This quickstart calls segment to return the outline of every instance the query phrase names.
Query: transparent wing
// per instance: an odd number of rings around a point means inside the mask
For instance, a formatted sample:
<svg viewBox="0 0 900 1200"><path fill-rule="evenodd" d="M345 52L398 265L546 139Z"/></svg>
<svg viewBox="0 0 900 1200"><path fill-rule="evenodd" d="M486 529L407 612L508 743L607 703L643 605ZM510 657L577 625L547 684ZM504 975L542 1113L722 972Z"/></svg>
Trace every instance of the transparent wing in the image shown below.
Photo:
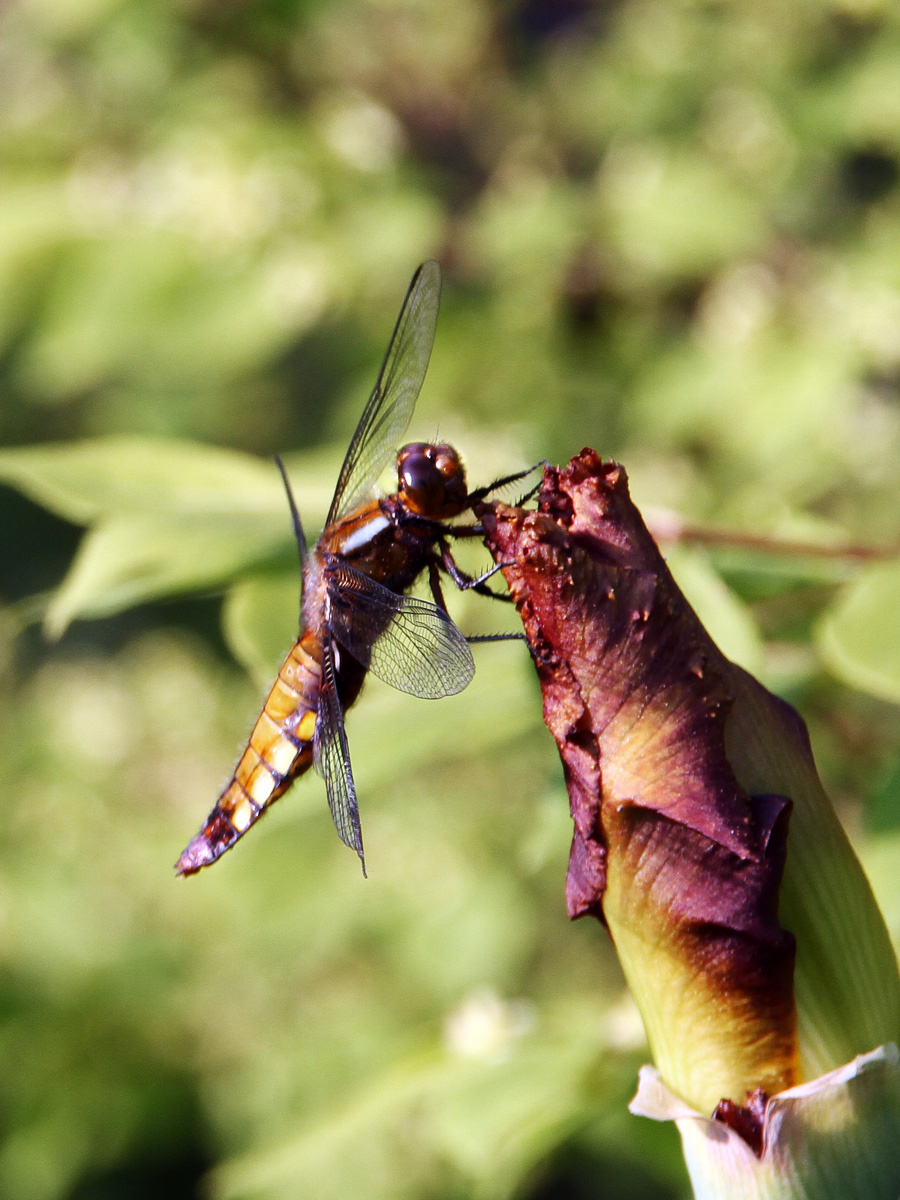
<svg viewBox="0 0 900 1200"><path fill-rule="evenodd" d="M440 268L435 260L427 260L417 270L412 279L395 327L377 382L360 419L343 463L326 523L334 522L361 503L396 450L408 425L427 370L434 339L440 296Z"/></svg>
<svg viewBox="0 0 900 1200"><path fill-rule="evenodd" d="M432 602L392 592L367 576L344 564L329 565L327 574L330 603L330 629L338 641L357 659L383 681L400 690L419 697L435 699L458 693L466 687L474 675L474 661L466 639L447 614Z"/></svg>
<svg viewBox="0 0 900 1200"><path fill-rule="evenodd" d="M333 646L327 637L323 645L323 669L314 741L314 768L324 779L333 821L341 839L359 855L365 876L365 863L357 799L350 761L342 708L337 692Z"/></svg>

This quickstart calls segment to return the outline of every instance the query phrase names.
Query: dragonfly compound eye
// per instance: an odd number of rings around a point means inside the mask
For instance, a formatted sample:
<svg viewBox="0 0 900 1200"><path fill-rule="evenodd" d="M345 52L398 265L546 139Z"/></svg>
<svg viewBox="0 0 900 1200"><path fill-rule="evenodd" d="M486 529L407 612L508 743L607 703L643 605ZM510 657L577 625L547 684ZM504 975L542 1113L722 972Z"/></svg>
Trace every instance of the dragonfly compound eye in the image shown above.
<svg viewBox="0 0 900 1200"><path fill-rule="evenodd" d="M403 447L398 457L399 488L403 499L408 508L419 515L440 519L458 514L465 506L467 492L462 464L454 448L445 444L437 445L422 443L414 443Z"/></svg>

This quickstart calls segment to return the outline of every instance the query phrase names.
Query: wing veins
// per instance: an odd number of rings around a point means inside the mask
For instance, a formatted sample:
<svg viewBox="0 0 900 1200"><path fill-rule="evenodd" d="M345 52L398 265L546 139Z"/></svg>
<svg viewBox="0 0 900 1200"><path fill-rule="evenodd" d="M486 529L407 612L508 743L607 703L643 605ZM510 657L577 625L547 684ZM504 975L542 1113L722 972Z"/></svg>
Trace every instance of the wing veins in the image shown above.
<svg viewBox="0 0 900 1200"><path fill-rule="evenodd" d="M329 592L331 599L331 627L336 638L365 666L390 686L419 697L435 699L458 693L468 685L474 673L474 662L466 639L445 611L430 601L392 592L381 584L344 563L335 563L328 568Z"/></svg>
<svg viewBox="0 0 900 1200"><path fill-rule="evenodd" d="M343 463L326 522L331 524L356 506L381 473L408 425L427 370L434 339L440 294L440 268L435 260L427 260L417 270L412 279L401 309L376 383L357 426Z"/></svg>
<svg viewBox="0 0 900 1200"><path fill-rule="evenodd" d="M324 780L330 809L336 829L343 842L358 853L365 876L365 862L356 792L352 772L343 714L338 694L333 652L330 637L323 641L323 670L319 698L318 716L314 740L314 766Z"/></svg>

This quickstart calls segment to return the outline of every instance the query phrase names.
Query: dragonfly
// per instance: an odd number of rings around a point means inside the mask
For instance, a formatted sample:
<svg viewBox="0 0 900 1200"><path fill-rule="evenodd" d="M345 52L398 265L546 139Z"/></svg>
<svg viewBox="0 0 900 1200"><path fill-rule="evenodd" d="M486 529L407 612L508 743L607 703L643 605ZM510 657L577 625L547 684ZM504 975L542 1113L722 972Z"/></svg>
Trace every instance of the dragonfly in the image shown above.
<svg viewBox="0 0 900 1200"><path fill-rule="evenodd" d="M450 550L449 538L480 535L480 526L449 523L491 492L527 475L520 471L470 493L459 453L449 444L414 442L395 450L408 425L426 373L435 336L441 281L438 263L429 259L417 269L409 286L375 386L361 416L342 465L324 529L318 541L309 549L284 465L276 458L286 488L302 569L300 637L285 658L233 774L202 827L176 862L177 874L190 876L223 856L311 764L323 778L334 824L343 842L356 851L366 875L359 811L343 715L356 698L369 671L395 688L418 697L435 699L462 692L475 674L469 641L499 640L508 634L467 639L448 615L440 586L443 573L458 587L495 595L486 582L497 566L475 578L459 568ZM375 483L396 452L397 490L385 497L372 499ZM427 572L433 601L411 596L406 592Z"/></svg>

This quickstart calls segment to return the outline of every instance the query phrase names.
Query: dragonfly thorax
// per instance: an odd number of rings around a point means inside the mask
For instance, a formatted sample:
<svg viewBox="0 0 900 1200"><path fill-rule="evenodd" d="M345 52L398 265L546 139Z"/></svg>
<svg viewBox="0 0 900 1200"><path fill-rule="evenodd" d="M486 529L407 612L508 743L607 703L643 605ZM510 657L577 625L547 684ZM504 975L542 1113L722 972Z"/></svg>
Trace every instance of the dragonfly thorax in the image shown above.
<svg viewBox="0 0 900 1200"><path fill-rule="evenodd" d="M398 482L398 494L406 508L417 515L440 520L458 515L466 506L468 497L464 467L456 450L448 444L432 444L419 442L405 445L399 452L397 458Z"/></svg>

